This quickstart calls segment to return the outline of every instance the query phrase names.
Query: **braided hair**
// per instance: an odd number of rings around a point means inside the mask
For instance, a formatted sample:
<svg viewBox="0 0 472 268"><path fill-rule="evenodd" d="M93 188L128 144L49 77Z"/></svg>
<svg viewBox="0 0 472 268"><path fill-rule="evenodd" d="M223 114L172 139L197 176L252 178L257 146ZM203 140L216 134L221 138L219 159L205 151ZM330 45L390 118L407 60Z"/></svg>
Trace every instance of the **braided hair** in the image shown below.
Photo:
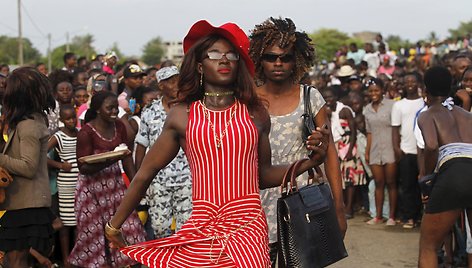
<svg viewBox="0 0 472 268"><path fill-rule="evenodd" d="M292 78L294 82L298 82L313 64L315 59L315 50L311 40L305 32L296 31L296 26L290 18L275 18L271 17L261 24L255 26L250 35L250 56L254 62L256 67L256 77L264 82L265 78L261 62L261 57L265 50L269 47L276 45L284 49L293 47L295 59L295 69L294 67Z"/></svg>

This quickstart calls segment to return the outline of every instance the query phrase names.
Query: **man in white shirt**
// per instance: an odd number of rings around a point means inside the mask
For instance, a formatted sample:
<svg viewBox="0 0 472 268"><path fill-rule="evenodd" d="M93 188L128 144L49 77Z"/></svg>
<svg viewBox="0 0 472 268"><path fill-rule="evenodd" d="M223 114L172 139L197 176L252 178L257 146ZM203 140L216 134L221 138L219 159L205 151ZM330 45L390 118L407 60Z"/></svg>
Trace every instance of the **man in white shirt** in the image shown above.
<svg viewBox="0 0 472 268"><path fill-rule="evenodd" d="M404 228L414 228L416 220L420 218L421 198L417 181L419 172L418 169L416 139L414 134L415 118L418 111L424 107L424 101L419 95L418 90L421 79L420 75L415 73L407 73L404 77L406 93L406 97L395 103L392 109L392 121L393 131L392 136L396 161L399 162L399 173L401 192L400 201L401 199L401 208L403 220L405 221Z"/></svg>
<svg viewBox="0 0 472 268"><path fill-rule="evenodd" d="M380 59L377 52L374 51L372 43L366 43L364 44L365 54L363 60L367 62L368 66L368 73L377 73L377 71L380 65Z"/></svg>

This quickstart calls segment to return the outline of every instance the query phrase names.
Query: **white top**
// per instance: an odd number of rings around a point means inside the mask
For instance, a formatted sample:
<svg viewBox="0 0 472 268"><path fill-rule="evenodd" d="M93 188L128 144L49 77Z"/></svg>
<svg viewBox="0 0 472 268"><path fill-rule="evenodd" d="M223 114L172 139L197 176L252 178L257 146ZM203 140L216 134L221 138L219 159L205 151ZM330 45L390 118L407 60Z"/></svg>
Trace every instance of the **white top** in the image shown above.
<svg viewBox="0 0 472 268"><path fill-rule="evenodd" d="M414 133L416 140L417 144L416 142L418 148L423 149L425 148L425 143L422 134L421 130L418 125L418 118L420 114L428 109L428 106L424 106L418 113L415 119Z"/></svg>
<svg viewBox="0 0 472 268"><path fill-rule="evenodd" d="M392 110L392 126L400 126L400 147L403 152L407 154L417 154L417 150L416 145L417 142L414 134L415 120L418 111L424 107L424 102L422 98L411 100L405 98L401 100L394 103Z"/></svg>
<svg viewBox="0 0 472 268"><path fill-rule="evenodd" d="M380 65L380 59L378 55L378 52L373 52L375 53L366 53L363 58L363 60L367 62L369 71L370 70L372 70L376 73Z"/></svg>
<svg viewBox="0 0 472 268"><path fill-rule="evenodd" d="M354 117L355 116L354 112L352 110L349 106L345 105L341 102L337 101L336 104L336 110L332 111L330 121L331 119L331 128L334 142L340 141L345 132L341 126L339 115L342 109L347 108L351 111Z"/></svg>

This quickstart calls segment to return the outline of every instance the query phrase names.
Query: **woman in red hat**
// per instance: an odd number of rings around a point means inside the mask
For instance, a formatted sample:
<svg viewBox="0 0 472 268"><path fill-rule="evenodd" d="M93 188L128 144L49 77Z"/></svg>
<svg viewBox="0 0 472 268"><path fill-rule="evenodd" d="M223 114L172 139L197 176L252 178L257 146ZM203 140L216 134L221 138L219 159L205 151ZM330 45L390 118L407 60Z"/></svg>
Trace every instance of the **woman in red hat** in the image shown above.
<svg viewBox="0 0 472 268"><path fill-rule="evenodd" d="M125 245L119 229L128 216L136 206L156 173L173 159L180 147L184 149L189 162L193 180L193 214L178 233L170 237L126 247L121 252L150 267L269 267L267 226L259 198L259 188L280 185L286 166L271 166L270 148L268 137L270 122L267 112L255 94L253 78L254 66L248 55L249 42L247 36L236 24L228 23L216 28L205 21L200 21L193 25L184 41L185 58L182 65L178 99L168 116L162 132L144 160L116 214L106 226L106 233L114 246L121 247ZM299 174L324 160L328 135L326 130L317 130L311 135L307 145L316 154L298 170Z"/></svg>

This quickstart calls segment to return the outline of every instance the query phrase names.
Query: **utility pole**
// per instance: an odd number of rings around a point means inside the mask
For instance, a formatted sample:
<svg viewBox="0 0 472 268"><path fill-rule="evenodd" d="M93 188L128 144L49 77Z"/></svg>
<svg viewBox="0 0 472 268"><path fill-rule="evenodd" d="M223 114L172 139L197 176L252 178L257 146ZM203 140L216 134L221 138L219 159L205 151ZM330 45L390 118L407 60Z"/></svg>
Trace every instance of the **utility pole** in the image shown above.
<svg viewBox="0 0 472 268"><path fill-rule="evenodd" d="M48 47L47 51L48 61L48 72L51 72L52 70L52 64L51 47L51 35L49 32L48 37Z"/></svg>
<svg viewBox="0 0 472 268"><path fill-rule="evenodd" d="M18 63L21 67L24 63L23 52L23 46L22 29L21 10L21 0L17 0L18 6Z"/></svg>
<svg viewBox="0 0 472 268"><path fill-rule="evenodd" d="M70 52L69 37L69 32L66 32L66 52Z"/></svg>

